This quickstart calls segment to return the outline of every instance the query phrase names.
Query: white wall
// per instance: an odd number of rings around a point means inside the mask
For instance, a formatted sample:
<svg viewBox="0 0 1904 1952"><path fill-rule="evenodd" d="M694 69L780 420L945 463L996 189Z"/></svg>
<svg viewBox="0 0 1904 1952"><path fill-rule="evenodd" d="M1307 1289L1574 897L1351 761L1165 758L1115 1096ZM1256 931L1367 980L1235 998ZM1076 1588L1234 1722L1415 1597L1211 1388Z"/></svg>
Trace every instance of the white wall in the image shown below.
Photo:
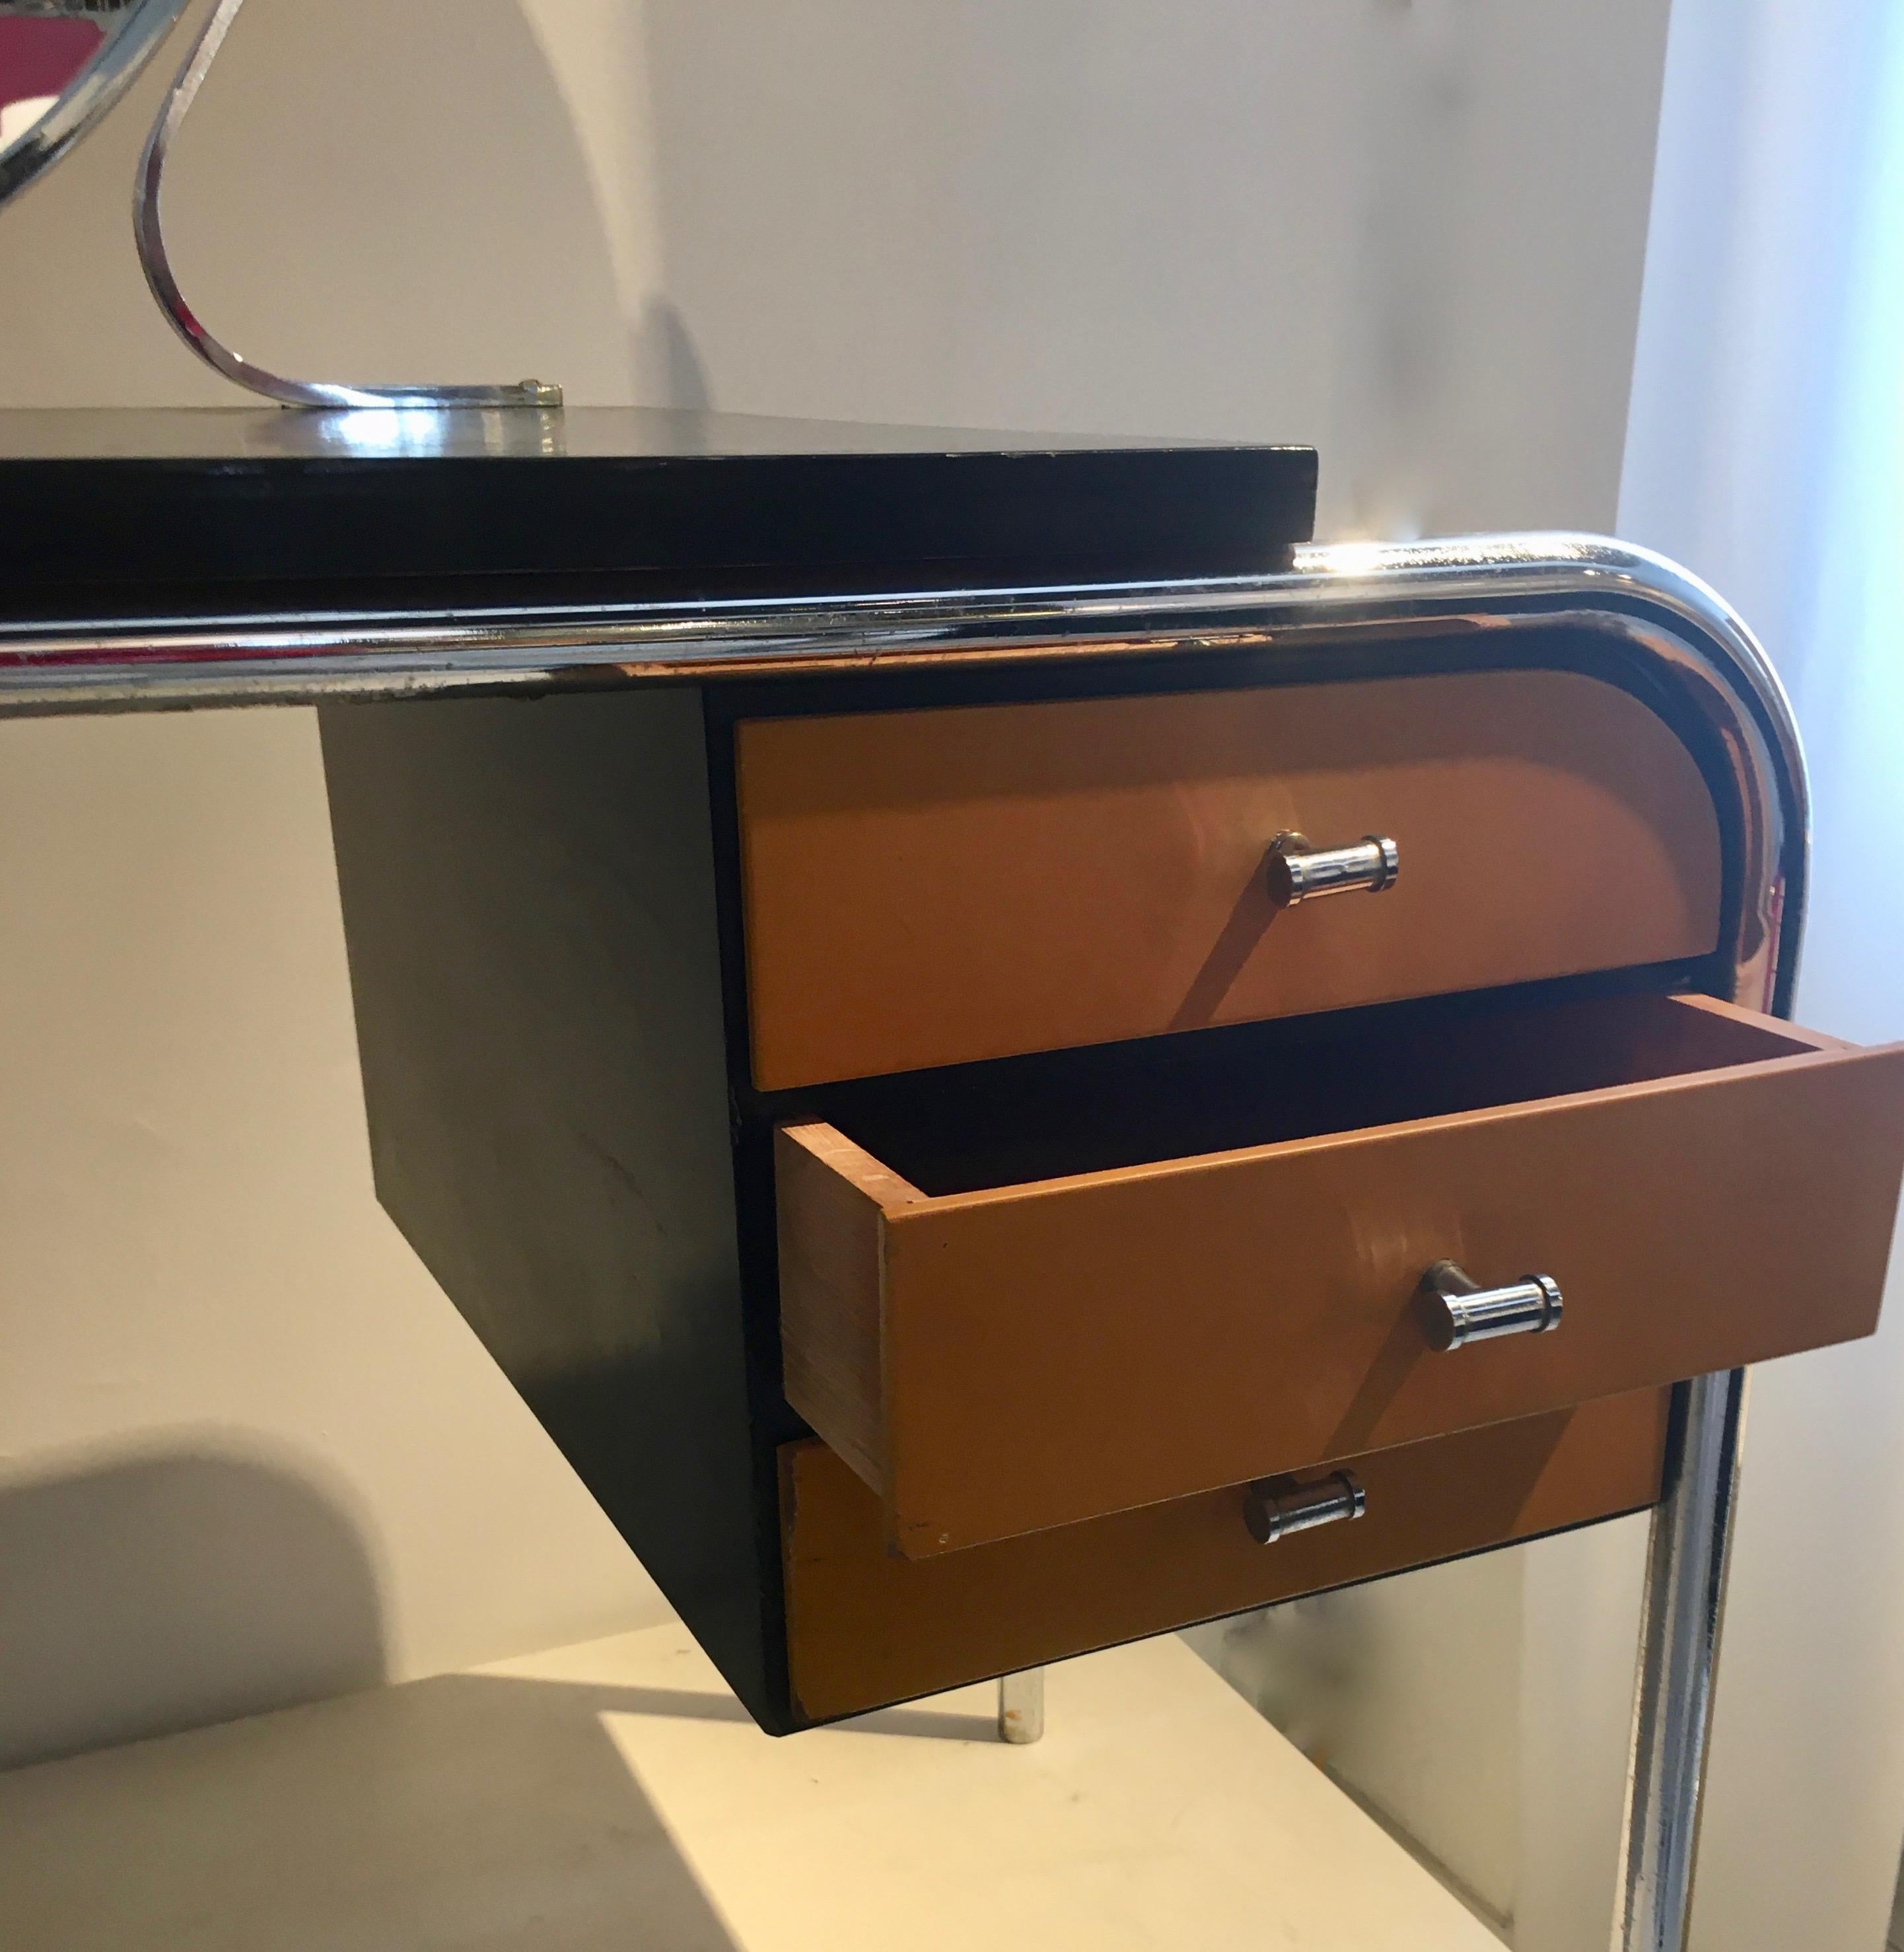
<svg viewBox="0 0 1904 1952"><path fill-rule="evenodd" d="M866 0L744 6L647 0L660 251L684 368L722 405L836 415L1314 442L1323 450L1323 528L1386 533L1611 521L1635 317L1665 12L1663 0L1614 0L1586 10L1558 0L1207 0L1164 8L1142 0L959 0L924 10Z"/></svg>
<svg viewBox="0 0 1904 1952"><path fill-rule="evenodd" d="M1184 1637L1304 1751L1384 1819L1498 1932L1510 1929L1516 1909L1520 1843L1518 1691L1524 1660L1524 1600L1527 1552L1517 1550L1439 1567L1345 1592L1326 1594L1188 1631Z"/></svg>
<svg viewBox="0 0 1904 1952"><path fill-rule="evenodd" d="M315 729L305 712L0 724L0 1763L602 1631L665 1614L647 1578L373 1200ZM593 169L530 27L509 0L283 5L248 11L188 136L169 203L187 289L246 352L327 374L419 379L558 373L597 396L626 393L629 355ZM0 402L221 402L233 396L178 346L146 299L127 239L128 186L158 77L113 121L0 217ZM559 41L577 67L586 16L572 5ZM617 183L640 179L608 157L600 170Z"/></svg>
<svg viewBox="0 0 1904 1952"><path fill-rule="evenodd" d="M1681 0L1674 10L1654 220L1621 522L1622 532L1680 557L1727 593L1755 626L1792 692L1813 776L1815 874L1796 1013L1818 1029L1865 1042L1904 1037L1904 877L1888 844L1904 810L1904 14L1891 0ZM1696 1952L1870 1952L1883 1942L1904 1819L1904 1281L1896 1278L1877 1340L1768 1366L1754 1375L1694 1919Z"/></svg>
<svg viewBox="0 0 1904 1952"><path fill-rule="evenodd" d="M334 0L249 11L189 136L171 207L182 276L206 318L252 358L334 377L559 379L576 402L635 399L792 413L1313 441L1323 449L1325 533L1611 523L1642 260L1665 0L953 0L929 10L876 0ZM192 1583L229 1615L217 1661L185 1660L195 1616L133 1658L124 1634L99 1650L80 1696L27 1713L0 1684L0 1753L64 1746L231 1709L228 1669L250 1676L249 1702L550 1641L653 1607L653 1596L371 1204L355 1095L340 946L309 721L282 715L0 727L0 872L11 924L0 956L0 1065L13 1113L2 1132L0 1461L40 1511L92 1511L86 1524L43 1522L9 1559L16 1591L94 1586L146 1600L142 1512L177 1506L173 1536L286 1538L266 1563L294 1590L315 1564L353 1559L361 1601L324 1632L246 1616L243 1565ZM149 85L112 126L0 219L0 401L207 401L224 398L148 311L124 234L124 203ZM1371 1700L1437 1635L1508 1650L1471 1669L1470 1738L1391 1747L1361 1710L1342 1750L1401 1821L1428 1827L1459 1797L1495 1816L1438 1844L1471 1882L1505 1887L1503 1742L1521 1711L1512 1560L1359 1600ZM1624 1734L1624 1678L1582 1740ZM1524 1853L1555 1806L1518 1818Z"/></svg>

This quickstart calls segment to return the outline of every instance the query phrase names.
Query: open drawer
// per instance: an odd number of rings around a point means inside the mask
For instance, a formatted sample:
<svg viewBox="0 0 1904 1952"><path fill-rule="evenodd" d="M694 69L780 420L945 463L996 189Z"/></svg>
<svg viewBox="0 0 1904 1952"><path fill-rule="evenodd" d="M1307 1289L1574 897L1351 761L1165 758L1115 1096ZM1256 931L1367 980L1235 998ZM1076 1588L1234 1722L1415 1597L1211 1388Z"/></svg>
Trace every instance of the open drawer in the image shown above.
<svg viewBox="0 0 1904 1952"><path fill-rule="evenodd" d="M1300 1037L1270 1025L884 1084L838 1123L783 1126L775 1141L783 1350L788 1400L882 1499L891 1542L920 1558L1868 1334L1875 1327L1904 1161L1904 1046L1862 1051L1705 999L1636 994L1530 1005L1463 1002L1429 1018L1323 1018ZM1449 1348L1462 1297L1423 1278L1446 1262L1488 1290L1544 1277L1564 1304L1532 1287Z"/></svg>

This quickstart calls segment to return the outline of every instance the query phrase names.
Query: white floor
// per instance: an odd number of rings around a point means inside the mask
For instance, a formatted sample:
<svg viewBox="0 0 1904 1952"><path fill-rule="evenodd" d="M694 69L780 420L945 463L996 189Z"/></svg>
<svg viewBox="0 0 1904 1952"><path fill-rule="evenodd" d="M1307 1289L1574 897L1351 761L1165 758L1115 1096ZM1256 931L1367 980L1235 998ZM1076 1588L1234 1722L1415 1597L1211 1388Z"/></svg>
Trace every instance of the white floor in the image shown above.
<svg viewBox="0 0 1904 1952"><path fill-rule="evenodd" d="M1276 1946L1291 1952L1498 1952L1495 1940L1456 1900L1173 1637L1089 1657L1051 1671L1046 1739L1020 1749L995 1741L990 1688L774 1743L753 1729L684 1632L672 1626L0 1775L0 1942L11 1952L1178 1952Z"/></svg>

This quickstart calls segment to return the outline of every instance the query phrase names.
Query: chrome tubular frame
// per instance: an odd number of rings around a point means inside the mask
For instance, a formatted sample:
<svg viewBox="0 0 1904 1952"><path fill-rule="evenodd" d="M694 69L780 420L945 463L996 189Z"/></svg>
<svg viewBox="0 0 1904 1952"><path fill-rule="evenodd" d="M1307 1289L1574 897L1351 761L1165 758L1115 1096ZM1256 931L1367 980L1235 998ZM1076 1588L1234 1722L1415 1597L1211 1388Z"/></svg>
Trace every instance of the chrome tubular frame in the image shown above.
<svg viewBox="0 0 1904 1952"><path fill-rule="evenodd" d="M0 627L0 714L168 708L726 679L759 674L1255 649L1269 655L1408 637L1431 650L1453 629L1498 634L1563 627L1611 642L1692 709L1714 735L1736 798L1740 893L1727 943L1733 1001L1783 1014L1794 981L1806 869L1808 812L1803 761L1789 705L1766 658L1742 621L1708 587L1661 557L1604 538L1529 534L1392 546L1342 545L1300 548L1289 573L1214 582L662 605L632 605ZM1667 1494L1653 1519L1614 1945L1621 1952L1681 1952L1685 1944L1738 1459L1745 1378L1733 1372L1680 1387Z"/></svg>

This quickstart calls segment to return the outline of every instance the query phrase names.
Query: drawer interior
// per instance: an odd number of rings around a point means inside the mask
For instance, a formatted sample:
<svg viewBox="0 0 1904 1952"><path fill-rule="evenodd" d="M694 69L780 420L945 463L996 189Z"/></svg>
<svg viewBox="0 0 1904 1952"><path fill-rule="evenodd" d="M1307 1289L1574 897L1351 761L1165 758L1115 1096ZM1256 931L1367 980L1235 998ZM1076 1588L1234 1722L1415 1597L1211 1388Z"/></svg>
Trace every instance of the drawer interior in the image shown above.
<svg viewBox="0 0 1904 1952"><path fill-rule="evenodd" d="M1697 1074L1831 1047L1827 1039L1699 998L1633 993L1560 1000L1458 999L1296 1022L1273 1023L895 1077L837 1088L825 1109L829 1122L929 1198L1138 1166Z"/></svg>

